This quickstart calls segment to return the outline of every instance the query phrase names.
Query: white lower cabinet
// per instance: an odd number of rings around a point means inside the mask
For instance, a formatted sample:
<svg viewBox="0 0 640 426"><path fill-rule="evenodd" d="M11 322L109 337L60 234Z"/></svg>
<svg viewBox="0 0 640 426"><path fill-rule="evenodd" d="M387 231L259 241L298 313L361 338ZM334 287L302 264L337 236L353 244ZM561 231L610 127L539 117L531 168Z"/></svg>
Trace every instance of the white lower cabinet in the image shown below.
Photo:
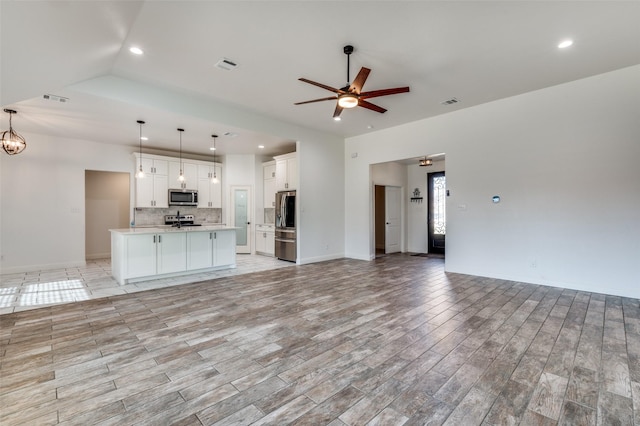
<svg viewBox="0 0 640 426"><path fill-rule="evenodd" d="M219 231L213 232L213 266L215 267L224 265L235 264L236 254L236 230L231 231L225 231L221 232Z"/></svg>
<svg viewBox="0 0 640 426"><path fill-rule="evenodd" d="M208 268L213 266L212 232L192 232L187 235L187 250L188 254L187 259L187 268L190 270Z"/></svg>
<svg viewBox="0 0 640 426"><path fill-rule="evenodd" d="M123 265L124 269L124 274L129 278L134 278L152 275L156 274L156 244L157 236L153 234L144 234L140 235L130 235L122 240L122 249L128 261ZM113 263L116 263L122 256L117 256L119 259L114 259ZM115 247L112 242L112 249ZM112 252L112 259L115 257Z"/></svg>
<svg viewBox="0 0 640 426"><path fill-rule="evenodd" d="M165 274L185 271L187 269L186 260L186 246L187 232L169 232L157 235L157 274Z"/></svg>
<svg viewBox="0 0 640 426"><path fill-rule="evenodd" d="M221 229L178 231L173 230L162 232L143 231L119 230L111 230L112 252L112 273L117 282L122 285L131 282L153 279L162 276L179 275L217 269L234 268L236 263L235 247L236 243L236 228L231 228Z"/></svg>
<svg viewBox="0 0 640 426"><path fill-rule="evenodd" d="M275 231L273 225L256 225L256 233L255 237L256 245L256 254L263 254L273 256L275 251Z"/></svg>
<svg viewBox="0 0 640 426"><path fill-rule="evenodd" d="M187 269L190 270L222 266L235 264L235 255L236 235L235 231L212 231L208 232L195 232L187 234Z"/></svg>

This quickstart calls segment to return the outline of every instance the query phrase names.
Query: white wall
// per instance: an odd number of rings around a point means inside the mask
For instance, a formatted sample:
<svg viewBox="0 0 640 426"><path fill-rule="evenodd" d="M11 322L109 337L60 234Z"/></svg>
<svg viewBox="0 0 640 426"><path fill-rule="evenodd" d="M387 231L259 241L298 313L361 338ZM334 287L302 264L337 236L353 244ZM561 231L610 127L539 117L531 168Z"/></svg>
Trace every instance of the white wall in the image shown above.
<svg viewBox="0 0 640 426"><path fill-rule="evenodd" d="M298 176L299 187L297 191L298 225L298 263L302 264L344 257L345 216L344 197L344 164L342 157L344 151L343 140L337 137L309 137L297 142Z"/></svg>
<svg viewBox="0 0 640 426"><path fill-rule="evenodd" d="M637 265L640 257L640 142L640 65L466 109L374 133L348 139L345 146L345 252L348 257L368 259L372 256L371 200L369 164L420 156L430 152L446 152L447 186L451 193L447 201L448 221L446 271L508 279L640 298L640 269ZM492 195L500 195L503 201L496 205L491 202Z"/></svg>
<svg viewBox="0 0 640 426"><path fill-rule="evenodd" d="M14 156L0 155L1 176L2 220L0 230L2 237L2 273L80 265L85 263L85 170L126 172L131 174L134 168L133 148L111 146L84 140L68 140L35 134L23 133L28 145L22 153Z"/></svg>

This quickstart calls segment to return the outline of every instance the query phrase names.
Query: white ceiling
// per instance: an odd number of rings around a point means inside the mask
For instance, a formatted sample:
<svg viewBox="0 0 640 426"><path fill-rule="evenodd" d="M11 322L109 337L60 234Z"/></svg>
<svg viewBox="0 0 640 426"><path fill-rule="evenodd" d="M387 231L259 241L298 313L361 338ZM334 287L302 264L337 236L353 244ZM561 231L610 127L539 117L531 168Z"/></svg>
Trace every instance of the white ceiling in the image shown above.
<svg viewBox="0 0 640 426"><path fill-rule="evenodd" d="M266 134L260 125L236 127L224 110L240 111L281 121L346 137L378 130L640 63L640 2L596 1L283 1L1 1L1 105L19 110L13 121L15 130L138 146L138 118L147 121L143 133L150 138L144 147L173 150L178 148L177 127L184 127L184 152L209 155L210 134L218 133L219 153L260 153L271 155L294 150L291 135ZM335 104L331 101L295 106L295 102L331 96L329 91L298 81L301 76L336 88L346 85L345 44L356 46L351 58L351 78L363 66L373 69L363 89L372 90L409 85L412 92L370 100L388 110L385 115L362 108L343 111L341 123L331 120ZM240 64L234 71L219 70L214 64L224 57ZM69 97L66 103L43 100L43 93ZM561 51L556 45L565 38L574 39L574 46ZM127 50L135 44L146 52L136 57ZM455 96L461 102L447 106L440 103ZM7 116L2 114L2 129L7 128ZM260 142L267 147L261 152L256 147ZM227 132L236 133L237 137L222 136Z"/></svg>

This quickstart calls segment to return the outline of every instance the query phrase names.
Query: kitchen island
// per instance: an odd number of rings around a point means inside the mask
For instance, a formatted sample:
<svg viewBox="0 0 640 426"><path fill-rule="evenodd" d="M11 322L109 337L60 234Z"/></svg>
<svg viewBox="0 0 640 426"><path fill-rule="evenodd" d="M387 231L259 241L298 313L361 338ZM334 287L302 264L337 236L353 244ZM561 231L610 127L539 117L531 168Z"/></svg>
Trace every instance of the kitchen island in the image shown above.
<svg viewBox="0 0 640 426"><path fill-rule="evenodd" d="M236 228L222 225L209 225L205 226L184 226L180 228L166 226L111 229L111 249L112 275L120 285L147 280L175 276L232 268L236 267Z"/></svg>

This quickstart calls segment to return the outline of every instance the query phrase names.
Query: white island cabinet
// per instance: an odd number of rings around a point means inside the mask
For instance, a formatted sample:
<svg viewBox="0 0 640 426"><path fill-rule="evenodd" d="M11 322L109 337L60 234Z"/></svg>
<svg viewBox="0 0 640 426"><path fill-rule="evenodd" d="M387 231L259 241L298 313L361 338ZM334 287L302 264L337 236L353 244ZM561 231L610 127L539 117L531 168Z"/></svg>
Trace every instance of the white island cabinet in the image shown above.
<svg viewBox="0 0 640 426"><path fill-rule="evenodd" d="M207 268L217 268L232 264L235 264L236 233L217 230L212 230L208 232L189 232L187 235L187 269L191 270Z"/></svg>
<svg viewBox="0 0 640 426"><path fill-rule="evenodd" d="M236 267L235 245L237 228L221 226L202 226L200 227L168 228L135 228L111 230L111 240L112 274L120 285L146 280Z"/></svg>

